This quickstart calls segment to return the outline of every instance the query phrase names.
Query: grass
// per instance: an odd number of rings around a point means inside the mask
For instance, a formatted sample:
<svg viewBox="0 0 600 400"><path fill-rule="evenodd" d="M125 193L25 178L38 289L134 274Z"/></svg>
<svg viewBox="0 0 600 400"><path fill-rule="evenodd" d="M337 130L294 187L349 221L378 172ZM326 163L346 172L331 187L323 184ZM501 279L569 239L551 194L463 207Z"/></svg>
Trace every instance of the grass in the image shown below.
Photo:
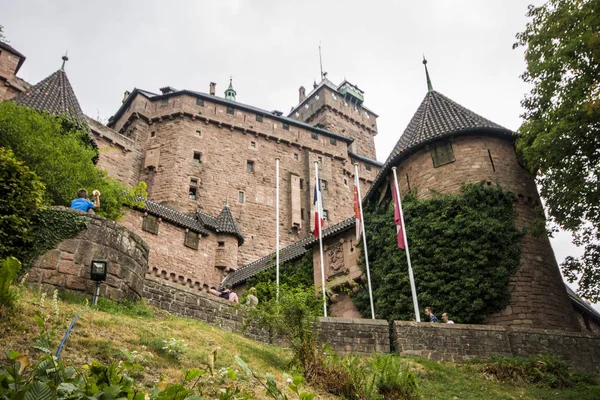
<svg viewBox="0 0 600 400"><path fill-rule="evenodd" d="M55 344L55 348L76 313L83 310L68 339L61 355L61 359L78 367L96 361L107 363L117 360L125 360L135 354L136 361L145 368L135 377L144 387L151 387L159 381L174 383L182 379L182 369L200 368L206 370L209 357L216 349L218 354L214 364L214 370L233 368L239 369L233 357L239 355L264 380L266 373L272 373L278 382L285 382L284 374L298 374L297 369L289 364L293 354L287 349L256 342L239 335L227 332L203 322L174 316L141 303L130 303L118 304L101 298L97 308L86 306L85 297L80 295L64 294L59 302L60 317ZM523 382L501 382L483 373L486 363L442 363L414 357L398 357L416 376L423 399L455 400L460 399L545 399L564 400L569 399L592 400L600 399L600 387L588 379L572 387L560 389L536 386ZM0 314L0 351L10 349L38 358L31 346L39 331L34 319L39 306L40 293L26 288L17 306L16 312ZM173 338L184 341L187 347L177 358L164 350L164 341ZM250 379L240 379L242 389L258 398L265 398L264 389ZM321 400L337 398L321 390L304 386L304 390L316 393ZM222 380L217 373L214 378L210 378L206 383L218 385ZM46 312L52 315L52 306L46 298Z"/></svg>

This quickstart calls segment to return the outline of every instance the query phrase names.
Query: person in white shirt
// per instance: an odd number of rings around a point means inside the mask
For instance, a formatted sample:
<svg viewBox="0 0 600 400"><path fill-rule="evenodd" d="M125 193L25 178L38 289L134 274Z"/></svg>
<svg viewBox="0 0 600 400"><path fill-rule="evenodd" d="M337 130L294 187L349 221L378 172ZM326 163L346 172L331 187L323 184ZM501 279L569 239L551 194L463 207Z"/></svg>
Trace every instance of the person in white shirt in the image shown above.
<svg viewBox="0 0 600 400"><path fill-rule="evenodd" d="M451 320L449 320L448 315L447 313L443 313L442 316L442 321L443 319L444 323L449 324L453 324L455 323Z"/></svg>

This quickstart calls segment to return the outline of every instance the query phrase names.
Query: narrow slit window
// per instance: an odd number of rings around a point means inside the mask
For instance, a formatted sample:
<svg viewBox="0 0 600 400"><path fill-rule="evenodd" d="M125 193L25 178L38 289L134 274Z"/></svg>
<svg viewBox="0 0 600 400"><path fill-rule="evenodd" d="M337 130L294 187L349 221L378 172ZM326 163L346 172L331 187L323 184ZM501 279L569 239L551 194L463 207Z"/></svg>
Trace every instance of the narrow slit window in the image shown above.
<svg viewBox="0 0 600 400"><path fill-rule="evenodd" d="M327 189L327 181L322 179L321 182L321 189L322 191L326 191Z"/></svg>
<svg viewBox="0 0 600 400"><path fill-rule="evenodd" d="M303 208L301 208L301 220L304 220L305 218L305 209Z"/></svg>
<svg viewBox="0 0 600 400"><path fill-rule="evenodd" d="M252 149L256 149L256 142L252 141L251 140L249 148L250 147Z"/></svg>
<svg viewBox="0 0 600 400"><path fill-rule="evenodd" d="M249 160L248 160L246 164L246 168L247 172L249 172L253 173L254 171L254 162Z"/></svg>
<svg viewBox="0 0 600 400"><path fill-rule="evenodd" d="M193 160L196 165L200 165L201 161L201 153L197 152L194 152L193 156Z"/></svg>
<svg viewBox="0 0 600 400"><path fill-rule="evenodd" d="M194 187L190 186L189 189L189 199L192 200L197 200L197 187Z"/></svg>
<svg viewBox="0 0 600 400"><path fill-rule="evenodd" d="M152 131L150 136L153 138L156 136L156 132L154 131Z"/></svg>
<svg viewBox="0 0 600 400"><path fill-rule="evenodd" d="M324 221L328 221L329 217L328 219L328 210L323 210L323 219Z"/></svg>
<svg viewBox="0 0 600 400"><path fill-rule="evenodd" d="M238 203L243 204L245 202L245 198L244 193L243 191L239 191L238 194Z"/></svg>

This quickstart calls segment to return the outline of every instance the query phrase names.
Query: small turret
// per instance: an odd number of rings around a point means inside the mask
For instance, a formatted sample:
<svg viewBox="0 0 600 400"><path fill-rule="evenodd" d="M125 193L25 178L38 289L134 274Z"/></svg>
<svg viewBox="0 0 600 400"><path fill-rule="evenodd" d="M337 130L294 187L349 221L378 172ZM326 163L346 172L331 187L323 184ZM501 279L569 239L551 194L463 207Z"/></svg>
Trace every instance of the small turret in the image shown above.
<svg viewBox="0 0 600 400"><path fill-rule="evenodd" d="M225 92L225 99L229 100L236 101L236 92L233 88L232 83L232 78L230 78L230 82L229 86Z"/></svg>

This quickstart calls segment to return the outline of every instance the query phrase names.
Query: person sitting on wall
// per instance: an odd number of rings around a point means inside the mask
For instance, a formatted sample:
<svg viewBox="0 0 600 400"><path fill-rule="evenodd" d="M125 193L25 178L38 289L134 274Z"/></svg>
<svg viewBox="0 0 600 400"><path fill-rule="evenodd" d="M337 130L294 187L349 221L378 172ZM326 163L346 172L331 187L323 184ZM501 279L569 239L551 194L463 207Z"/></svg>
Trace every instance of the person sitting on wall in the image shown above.
<svg viewBox="0 0 600 400"><path fill-rule="evenodd" d="M442 315L442 321L443 319L444 323L449 324L453 324L455 323L451 320L449 320L448 314L444 312Z"/></svg>
<svg viewBox="0 0 600 400"><path fill-rule="evenodd" d="M255 287L251 287L248 291L248 295L246 301L246 303L248 306L255 307L258 305L259 301L255 294L256 293L256 289Z"/></svg>
<svg viewBox="0 0 600 400"><path fill-rule="evenodd" d="M425 309L425 313L431 323L437 323L438 321L437 317L433 314L432 309L431 307L426 307Z"/></svg>
<svg viewBox="0 0 600 400"><path fill-rule="evenodd" d="M216 290L215 288L211 288L210 287L209 292L218 297L231 301L235 303L239 303L239 299L236 293L232 291L231 290L231 286L227 286L223 291Z"/></svg>
<svg viewBox="0 0 600 400"><path fill-rule="evenodd" d="M94 202L92 202L87 199L88 193L86 189L80 189L77 193L78 197L71 202L71 208L80 211L87 212L91 209L98 208L100 207L100 192L97 190L93 190L92 194L94 198Z"/></svg>

